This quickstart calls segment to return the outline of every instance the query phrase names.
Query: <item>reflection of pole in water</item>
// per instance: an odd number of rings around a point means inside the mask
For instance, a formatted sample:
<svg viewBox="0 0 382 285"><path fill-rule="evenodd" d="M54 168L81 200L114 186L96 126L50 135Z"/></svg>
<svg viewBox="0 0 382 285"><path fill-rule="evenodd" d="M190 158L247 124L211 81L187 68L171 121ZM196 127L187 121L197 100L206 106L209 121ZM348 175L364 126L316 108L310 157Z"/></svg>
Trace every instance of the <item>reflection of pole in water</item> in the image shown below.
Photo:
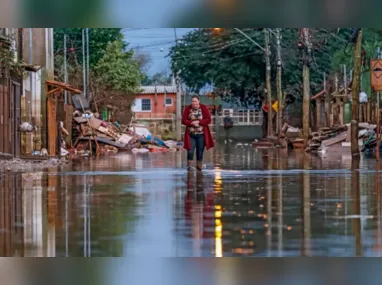
<svg viewBox="0 0 382 285"><path fill-rule="evenodd" d="M360 175L358 170L359 168L359 157L353 156L352 163L352 177L351 186L352 194L352 198L353 204L352 202L353 213L354 217L352 222L353 226L353 233L355 237L355 251L356 256L363 256L362 239L361 231L360 202Z"/></svg>
<svg viewBox="0 0 382 285"><path fill-rule="evenodd" d="M83 206L83 212L84 230L84 246L83 244L84 257L87 257L87 203L86 198L87 200L86 193L86 175L84 175L84 183L83 188L84 186L83 193L83 201L84 205Z"/></svg>
<svg viewBox="0 0 382 285"><path fill-rule="evenodd" d="M90 212L89 198L90 192L90 185L88 185L87 180L87 174L85 174L84 177L84 194L83 192L84 200L84 214L83 212L84 218L83 216L84 222L84 257L90 257L91 255L91 239L90 235L91 231Z"/></svg>
<svg viewBox="0 0 382 285"><path fill-rule="evenodd" d="M68 188L67 181L68 177L66 174L65 179L65 247L66 257L69 257L69 234L68 217L68 199L69 201L68 194Z"/></svg>
<svg viewBox="0 0 382 285"><path fill-rule="evenodd" d="M267 222L268 226L267 233L267 246L268 256L269 258L272 254L272 176L268 174L267 179ZM271 165L272 164L268 163L268 170L271 170Z"/></svg>
<svg viewBox="0 0 382 285"><path fill-rule="evenodd" d="M376 189L376 193L377 217L377 231L378 249L381 245L381 198L380 191L379 178L379 174L380 166L378 161L376 166L375 183Z"/></svg>
<svg viewBox="0 0 382 285"><path fill-rule="evenodd" d="M283 245L283 197L283 193L282 178L282 174L278 174L278 188L279 192L278 203L278 213L279 217L278 222L278 255L282 257ZM279 171L282 167L281 166L281 160L279 152L278 155L278 167Z"/></svg>
<svg viewBox="0 0 382 285"><path fill-rule="evenodd" d="M309 163L309 157L305 155L304 160L304 168L305 172L303 174L303 185L302 202L303 210L302 208L303 220L303 235L302 256L311 256L311 218L310 214L311 206L310 199L311 201L310 192L310 182Z"/></svg>
<svg viewBox="0 0 382 285"><path fill-rule="evenodd" d="M89 202L90 200L90 185L87 185L87 200L89 204L87 210L88 208L88 256L91 257L91 212L90 214L91 207Z"/></svg>

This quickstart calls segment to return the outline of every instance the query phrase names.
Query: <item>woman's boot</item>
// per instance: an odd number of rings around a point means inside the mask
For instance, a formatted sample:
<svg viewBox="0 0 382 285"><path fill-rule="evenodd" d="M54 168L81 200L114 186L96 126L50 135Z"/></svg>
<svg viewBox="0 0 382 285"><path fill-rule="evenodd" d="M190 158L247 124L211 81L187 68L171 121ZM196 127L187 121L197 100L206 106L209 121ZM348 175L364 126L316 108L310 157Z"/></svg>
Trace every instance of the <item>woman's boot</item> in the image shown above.
<svg viewBox="0 0 382 285"><path fill-rule="evenodd" d="M192 165L193 160L192 162L192 160L188 160L187 163L187 169L188 171L192 171L195 170L193 166Z"/></svg>
<svg viewBox="0 0 382 285"><path fill-rule="evenodd" d="M197 169L198 171L202 171L203 166L203 162L201 161L197 161Z"/></svg>

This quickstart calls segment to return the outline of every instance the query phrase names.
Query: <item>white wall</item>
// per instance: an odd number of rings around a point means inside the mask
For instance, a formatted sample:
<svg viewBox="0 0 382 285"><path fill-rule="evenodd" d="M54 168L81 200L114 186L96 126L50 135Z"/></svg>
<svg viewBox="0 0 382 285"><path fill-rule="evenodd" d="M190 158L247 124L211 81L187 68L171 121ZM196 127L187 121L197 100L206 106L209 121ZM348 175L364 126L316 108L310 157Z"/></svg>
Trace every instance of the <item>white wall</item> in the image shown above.
<svg viewBox="0 0 382 285"><path fill-rule="evenodd" d="M138 98L137 100L136 98L132 106L132 112L142 112L142 100Z"/></svg>

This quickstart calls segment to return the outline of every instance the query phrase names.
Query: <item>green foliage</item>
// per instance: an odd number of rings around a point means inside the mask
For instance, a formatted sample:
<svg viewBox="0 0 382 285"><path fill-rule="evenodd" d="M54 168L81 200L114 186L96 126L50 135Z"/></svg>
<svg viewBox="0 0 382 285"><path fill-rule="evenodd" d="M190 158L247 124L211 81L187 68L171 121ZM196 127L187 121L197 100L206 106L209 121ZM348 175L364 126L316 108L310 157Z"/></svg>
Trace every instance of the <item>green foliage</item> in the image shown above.
<svg viewBox="0 0 382 285"><path fill-rule="evenodd" d="M218 31L211 29L198 29L187 34L170 52L173 71L179 71L182 81L196 91L207 84L214 84L224 99L229 94L231 98L243 98L263 95L262 89L265 79L265 69L264 52L247 39L233 29L222 29ZM352 67L353 54L352 45L346 46L352 29L311 29L312 57L309 63L312 95L319 92L323 89L324 73L327 77L327 84L334 72L341 72L345 63L350 71ZM282 29L281 54L283 67L282 72L282 85L284 93L296 96L299 102L302 97L302 50L298 46L300 39L299 29ZM364 70L368 69L369 59L374 58L377 46L382 47L382 31L375 29L364 29L364 38L363 47L365 51L365 63ZM276 40L272 34L271 41L272 94L276 97L275 86L276 64ZM243 29L243 31L260 45L264 47L264 35L261 29ZM363 85L368 85L368 80L363 77ZM346 52L349 48L350 52Z"/></svg>
<svg viewBox="0 0 382 285"><path fill-rule="evenodd" d="M146 74L144 77L142 81L142 85L169 85L172 83L172 79L171 75L169 75L163 72L159 72L153 75L154 76L148 77Z"/></svg>
<svg viewBox="0 0 382 285"><path fill-rule="evenodd" d="M139 69L138 63L133 58L133 51L124 51L124 44L120 41L114 41L109 43L102 58L99 61L95 68L95 71L98 75L100 80L104 85L106 87L116 91L126 92L130 92L134 93L139 91L140 83L143 77Z"/></svg>
<svg viewBox="0 0 382 285"><path fill-rule="evenodd" d="M3 36L0 40L0 77L3 76L7 77L11 75L18 77L16 78L21 78L23 74L24 70L23 66L19 60L15 60L16 58L16 54L14 49L12 49L11 45L14 35L12 35L5 37Z"/></svg>
<svg viewBox="0 0 382 285"><path fill-rule="evenodd" d="M260 71L264 65L262 51L254 47L252 43L242 37L244 36L231 30L224 31L218 34L210 29L199 29L186 35L176 46L171 49L170 53L173 71L180 71L180 77L191 89L198 90L206 84L213 84L221 93L227 95L231 93L244 97L246 93L250 93L264 81L264 73ZM262 44L263 40L262 32L254 29L244 29L247 34Z"/></svg>
<svg viewBox="0 0 382 285"><path fill-rule="evenodd" d="M89 28L89 66L94 67L103 56L105 52L106 48L110 42L117 41L123 42L123 35L120 28ZM83 57L82 48L82 28L58 28L54 30L54 45L55 55L63 57L64 55L64 35L67 34L67 52L69 61L75 60L78 64L82 64ZM123 49L127 47L127 44L123 43Z"/></svg>

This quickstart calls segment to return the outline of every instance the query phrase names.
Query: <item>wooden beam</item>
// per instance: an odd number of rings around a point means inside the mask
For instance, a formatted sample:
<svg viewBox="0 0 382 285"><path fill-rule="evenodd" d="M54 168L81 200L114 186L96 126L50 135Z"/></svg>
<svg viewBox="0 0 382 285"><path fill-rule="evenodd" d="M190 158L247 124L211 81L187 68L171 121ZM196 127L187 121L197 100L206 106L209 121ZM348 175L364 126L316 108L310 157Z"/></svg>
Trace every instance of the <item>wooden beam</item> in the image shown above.
<svg viewBox="0 0 382 285"><path fill-rule="evenodd" d="M48 150L49 156L56 156L56 149L57 129L57 122L56 118L57 110L56 102L55 98L49 98L48 97L47 102L48 130Z"/></svg>
<svg viewBox="0 0 382 285"><path fill-rule="evenodd" d="M57 92L62 90L62 88L60 87L58 87L54 89L47 92L47 95L50 95Z"/></svg>

